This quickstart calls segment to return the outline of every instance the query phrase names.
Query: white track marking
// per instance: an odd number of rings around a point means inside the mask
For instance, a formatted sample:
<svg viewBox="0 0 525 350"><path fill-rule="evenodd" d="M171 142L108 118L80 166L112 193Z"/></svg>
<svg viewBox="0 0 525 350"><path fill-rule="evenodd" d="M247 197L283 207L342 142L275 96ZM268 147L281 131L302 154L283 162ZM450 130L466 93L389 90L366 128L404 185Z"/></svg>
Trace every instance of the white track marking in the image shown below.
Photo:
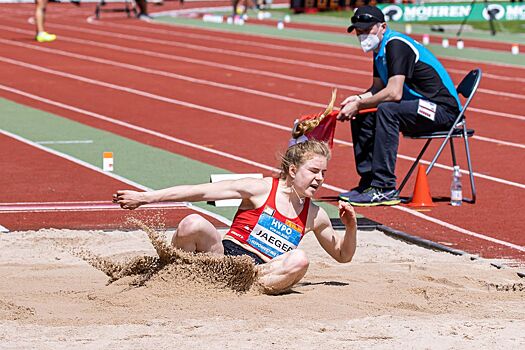
<svg viewBox="0 0 525 350"><path fill-rule="evenodd" d="M157 28L153 27L135 26L127 25L120 23L100 22L96 25L101 26L119 28L127 30L140 30L154 34L166 34L175 36L188 34L187 32L177 31L177 26L189 28L194 28L194 26L188 26L181 24L176 25L157 22L153 22L152 25L156 25ZM262 38L267 40L269 36L252 33L237 33L226 30L205 28L198 28L203 31L210 31L219 32L232 35L252 36ZM328 46L333 46L341 48L360 50L357 46L353 46L349 44L328 42L313 41L313 43ZM525 69L523 66L511 64L495 62L475 62L497 67L507 67L517 69ZM342 57L354 60L367 60L361 55L357 55L349 53L340 53L338 57ZM458 62L472 62L472 59L443 56L440 56L440 59ZM525 82L525 78L502 76L491 74L491 78L502 77L502 80L513 80L519 82ZM190 34L191 35L199 35L201 40L216 40L217 36L201 34ZM284 40L312 43L312 40L303 40L299 38L288 38L276 37L277 39ZM264 43L245 41L241 40L238 42L245 45L251 45L256 47L260 44L269 45ZM283 45L279 49L294 51L295 47L288 47ZM466 74L469 70L456 70L455 73ZM158 29L158 26L168 27L175 29L173 30ZM319 54L320 51L314 50L313 54ZM343 28L341 34L344 34L345 30ZM278 48L278 45L273 48Z"/></svg>
<svg viewBox="0 0 525 350"><path fill-rule="evenodd" d="M109 201L102 203L92 203L88 202L84 203L69 204L65 203L57 203L53 204L37 203L21 205L14 203L0 203L0 213L39 212L60 212L83 211L97 211L116 210L114 211L122 210L120 205L111 203ZM184 203L179 202L175 203L161 203L141 206L141 209L171 209L175 208L180 209L186 209L189 207Z"/></svg>
<svg viewBox="0 0 525 350"><path fill-rule="evenodd" d="M494 143L511 147L522 148L520 149L525 149L525 145L523 144L505 141L479 136L474 135L473 138L477 140Z"/></svg>
<svg viewBox="0 0 525 350"><path fill-rule="evenodd" d="M35 45L20 43L13 41L0 39L0 43L17 46L25 48L37 50L53 54L57 54L78 59L85 60L108 65L137 71L149 74L153 74L175 79L221 88L252 94L298 104L322 108L325 108L324 104L308 101L301 99L290 98L276 94L269 93L257 90L244 88L233 85L212 82L207 80L199 79L163 71L156 70L128 64L69 52L61 50L42 47ZM474 137L480 140L513 147L525 148L525 146L519 144L486 137Z"/></svg>
<svg viewBox="0 0 525 350"><path fill-rule="evenodd" d="M220 115L231 118L275 128L276 129L289 131L291 128L274 123L259 120L255 118L241 115L199 105L152 94L142 91L83 77L76 75L65 73L18 61L9 59L4 57L0 57L0 61L40 71L78 80L96 85L102 86L122 91L157 100L203 111ZM514 182L489 176L475 172L475 176L501 183L522 188L525 188L524 184ZM339 140L336 140L336 142L347 145L351 145L351 143ZM5 89L11 89L10 88L0 85ZM403 158L401 154L398 158Z"/></svg>
<svg viewBox="0 0 525 350"><path fill-rule="evenodd" d="M254 74L267 76L304 83L308 83L332 88L335 87L342 89L347 89L352 91L361 92L365 88L334 83L318 81L289 76L282 74L258 70L244 69L240 67L224 65L224 64L208 62L179 56L168 55L160 53L155 53L149 56L159 57L199 64L237 71L250 74ZM131 52L138 53L145 54L148 51L119 47L115 45L107 44L102 44L91 41L84 41L72 38L60 37L67 41L82 43L97 46L109 48L126 52ZM484 114L490 116L504 117L521 121L525 121L525 117L518 115L470 107L469 110ZM117 37L124 37L131 40L147 41L149 39L143 38L138 38L121 34L109 34L105 32L93 30L86 31L97 32L94 34ZM32 32L12 28L0 25L1 29L17 32L31 33ZM499 91L487 90L493 94L500 95ZM163 41L163 45L169 45L173 42ZM63 26L73 29L79 30L69 26ZM151 39L154 41L160 41L156 39ZM506 94L504 91L500 94Z"/></svg>
<svg viewBox="0 0 525 350"><path fill-rule="evenodd" d="M159 57L186 62L199 64L237 71L250 74L262 75L304 83L308 83L328 87L336 87L342 89L347 89L353 91L360 92L365 89L361 87L351 86L347 85L313 80L289 76L288 75L258 70L245 69L240 67L232 66L184 57L150 52L150 56ZM120 47L110 44L102 44L91 41L84 41L72 38L60 37L64 40L109 48L126 52L131 52L144 54L148 51ZM94 34L140 41L151 41L165 45L169 45L173 42L155 39L139 38L122 34L111 34L106 32L86 29L85 31L92 32ZM478 108L470 107L469 110L484 114L490 116L504 117L521 121L525 121L525 117L509 113L499 112ZM1 29L17 32L23 32L31 34L31 32L0 25ZM486 92L498 96L501 92L494 90L486 90ZM66 27L71 30L79 30L78 28L64 25L57 25L59 26ZM510 96L521 96L512 93ZM504 91L500 94L507 94Z"/></svg>
<svg viewBox="0 0 525 350"><path fill-rule="evenodd" d="M92 144L93 142L93 140L64 140L60 141L56 140L58 141L36 141L34 142L42 145L57 144Z"/></svg>

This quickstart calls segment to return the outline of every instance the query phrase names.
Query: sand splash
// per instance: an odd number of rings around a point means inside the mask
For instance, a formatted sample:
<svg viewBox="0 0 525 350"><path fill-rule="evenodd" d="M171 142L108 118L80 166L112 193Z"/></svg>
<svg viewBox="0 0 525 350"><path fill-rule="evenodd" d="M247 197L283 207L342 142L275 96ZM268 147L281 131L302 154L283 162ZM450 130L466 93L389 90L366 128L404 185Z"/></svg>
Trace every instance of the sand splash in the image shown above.
<svg viewBox="0 0 525 350"><path fill-rule="evenodd" d="M156 283L173 283L178 286L184 286L189 283L193 285L201 285L205 288L229 289L238 292L246 292L257 285L257 270L251 258L244 256L235 257L214 255L207 253L190 253L177 249L166 243L165 235L152 228L152 222L147 223L131 216L127 221L136 226L146 233L158 256L137 256L125 262L115 262L82 249L78 249L72 252L87 262L97 269L105 273L109 278L108 284L130 276L136 277L129 282L129 286L151 286Z"/></svg>

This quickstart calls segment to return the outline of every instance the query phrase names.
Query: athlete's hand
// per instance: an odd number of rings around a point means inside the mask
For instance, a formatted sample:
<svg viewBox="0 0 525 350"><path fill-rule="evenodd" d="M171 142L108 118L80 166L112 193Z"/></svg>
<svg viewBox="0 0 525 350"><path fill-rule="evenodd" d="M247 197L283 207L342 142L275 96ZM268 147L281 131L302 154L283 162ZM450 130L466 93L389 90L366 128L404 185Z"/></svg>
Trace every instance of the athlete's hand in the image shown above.
<svg viewBox="0 0 525 350"><path fill-rule="evenodd" d="M113 196L113 202L119 204L123 209L127 209L132 210L137 208L140 206L148 203L145 197L145 192L140 192L128 190L118 190Z"/></svg>
<svg viewBox="0 0 525 350"><path fill-rule="evenodd" d="M356 227L357 223L357 216L354 209L349 203L341 201L339 201L338 205L339 211L339 215L342 222L347 228Z"/></svg>

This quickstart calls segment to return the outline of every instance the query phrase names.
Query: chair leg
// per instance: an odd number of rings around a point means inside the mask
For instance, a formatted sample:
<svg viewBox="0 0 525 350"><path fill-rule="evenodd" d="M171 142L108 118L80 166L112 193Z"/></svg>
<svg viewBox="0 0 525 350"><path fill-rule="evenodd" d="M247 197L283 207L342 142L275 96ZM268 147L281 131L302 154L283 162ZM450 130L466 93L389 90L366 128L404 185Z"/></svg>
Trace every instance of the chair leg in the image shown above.
<svg viewBox="0 0 525 350"><path fill-rule="evenodd" d="M426 175L430 175L429 174L437 161L437 160L442 152L448 141L452 139L451 137L452 131L452 129L442 143L433 159L432 160L427 168L426 173Z"/></svg>
<svg viewBox="0 0 525 350"><path fill-rule="evenodd" d="M471 158L469 144L468 137L466 132L466 128L464 128L463 137L464 137L465 147L467 159L471 189L472 199L464 198L463 197L463 201L473 204L476 202L476 192L474 180L474 175L471 162Z"/></svg>
<svg viewBox="0 0 525 350"><path fill-rule="evenodd" d="M452 158L453 166L455 166L457 165L457 161L456 158L454 145L453 138L450 138L450 142L451 154Z"/></svg>
<svg viewBox="0 0 525 350"><path fill-rule="evenodd" d="M423 155L428 147L432 140L433 139L428 139L416 159L413 163L410 169L406 175L405 176L401 184L398 189L398 190L399 195L406 184L406 183L415 169Z"/></svg>

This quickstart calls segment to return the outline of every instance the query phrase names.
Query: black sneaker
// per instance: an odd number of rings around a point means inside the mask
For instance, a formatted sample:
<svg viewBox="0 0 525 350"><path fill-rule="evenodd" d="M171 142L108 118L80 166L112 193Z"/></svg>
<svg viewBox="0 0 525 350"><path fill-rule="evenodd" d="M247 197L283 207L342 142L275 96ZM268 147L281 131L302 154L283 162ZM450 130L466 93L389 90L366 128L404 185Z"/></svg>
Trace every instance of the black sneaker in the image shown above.
<svg viewBox="0 0 525 350"><path fill-rule="evenodd" d="M360 206L364 207L367 206L392 205L396 205L401 202L398 191L395 189L385 189L374 187L370 187L360 194L352 197L349 203L354 206Z"/></svg>
<svg viewBox="0 0 525 350"><path fill-rule="evenodd" d="M359 185L359 186L352 188L350 191L341 193L339 194L338 198L343 201L350 202L352 201L359 196L371 186L368 185Z"/></svg>

